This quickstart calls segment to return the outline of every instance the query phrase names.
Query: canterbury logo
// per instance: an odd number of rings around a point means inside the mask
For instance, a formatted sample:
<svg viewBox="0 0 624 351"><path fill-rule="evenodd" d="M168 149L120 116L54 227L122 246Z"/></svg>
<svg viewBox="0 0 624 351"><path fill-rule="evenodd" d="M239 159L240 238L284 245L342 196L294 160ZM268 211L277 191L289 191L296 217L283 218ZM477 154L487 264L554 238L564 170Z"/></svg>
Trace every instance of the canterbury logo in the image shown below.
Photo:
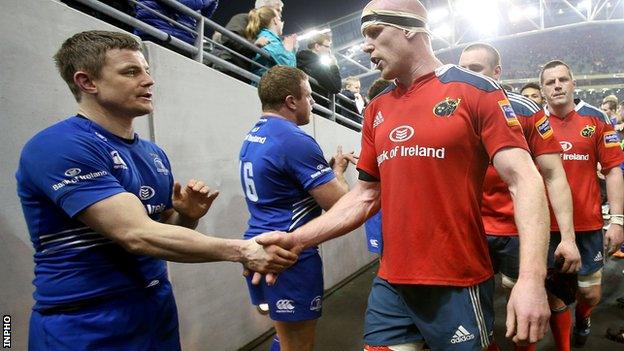
<svg viewBox="0 0 624 351"><path fill-rule="evenodd" d="M467 331L464 327L460 325L456 331L454 335L451 340L452 345L453 344L460 343L471 340L475 338L474 334L471 333Z"/></svg>
<svg viewBox="0 0 624 351"><path fill-rule="evenodd" d="M390 140L394 142L403 142L409 140L414 134L414 130L411 126L403 125L405 126L400 126L392 130L389 135Z"/></svg>
<svg viewBox="0 0 624 351"><path fill-rule="evenodd" d="M141 200L148 200L152 198L155 194L155 190L151 187L147 186L141 186L139 196Z"/></svg>
<svg viewBox="0 0 624 351"><path fill-rule="evenodd" d="M293 304L294 303L292 300L288 300L284 299L282 300L278 300L276 303L276 308L279 310L294 310L295 308Z"/></svg>

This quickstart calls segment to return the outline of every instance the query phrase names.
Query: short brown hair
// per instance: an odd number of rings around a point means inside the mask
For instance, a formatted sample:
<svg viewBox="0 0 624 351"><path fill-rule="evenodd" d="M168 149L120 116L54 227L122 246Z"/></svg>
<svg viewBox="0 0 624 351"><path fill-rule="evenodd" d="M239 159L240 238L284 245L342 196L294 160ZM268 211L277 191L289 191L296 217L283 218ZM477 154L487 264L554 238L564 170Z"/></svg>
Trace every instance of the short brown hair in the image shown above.
<svg viewBox="0 0 624 351"><path fill-rule="evenodd" d="M285 102L286 97L290 95L300 100L302 93L301 83L308 79L307 75L300 69L288 66L281 65L277 65L270 68L262 77L258 86L258 93L262 106L263 111L272 110L278 110Z"/></svg>
<svg viewBox="0 0 624 351"><path fill-rule="evenodd" d="M603 100L602 104L600 105L607 105L608 109L614 111L616 111L618 107L618 105L617 101L611 100Z"/></svg>
<svg viewBox="0 0 624 351"><path fill-rule="evenodd" d="M501 56L499 52L496 48L489 44L480 42L470 44L464 48L462 52L480 49L486 50L490 55L490 59L491 57L490 63L491 67L501 66Z"/></svg>
<svg viewBox="0 0 624 351"><path fill-rule="evenodd" d="M94 30L82 32L76 34L66 40L58 51L54 56L54 60L61 76L68 85L77 102L81 101L81 92L78 86L74 82L74 74L78 71L84 71L89 74L92 78L100 78L101 70L105 64L107 51L115 49L125 49L135 51L140 51L140 44L130 35L118 32Z"/></svg>
<svg viewBox="0 0 624 351"><path fill-rule="evenodd" d="M323 45L325 41L331 41L331 38L328 34L324 33L320 33L313 36L307 46L309 50L310 49L313 49L316 44L321 45Z"/></svg>
<svg viewBox="0 0 624 351"><path fill-rule="evenodd" d="M540 84L543 84L543 74L545 70L553 68L559 66L563 66L567 68L569 75L572 80L574 80L574 78L570 66L561 60L551 60L544 65L540 71L539 76Z"/></svg>

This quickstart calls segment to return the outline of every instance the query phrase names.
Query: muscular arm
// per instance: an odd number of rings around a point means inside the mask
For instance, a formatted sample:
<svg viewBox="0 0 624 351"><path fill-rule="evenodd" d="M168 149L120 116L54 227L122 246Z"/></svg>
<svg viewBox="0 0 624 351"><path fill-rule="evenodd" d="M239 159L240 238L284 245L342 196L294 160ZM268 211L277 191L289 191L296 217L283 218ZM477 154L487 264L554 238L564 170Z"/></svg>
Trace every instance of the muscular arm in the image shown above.
<svg viewBox="0 0 624 351"><path fill-rule="evenodd" d="M608 170L608 171L605 175L608 201L611 215L622 215L624 208L624 183L622 171L618 165ZM605 245L607 253L611 254L620 248L624 240L624 228L617 224L611 224L605 234Z"/></svg>
<svg viewBox="0 0 624 351"><path fill-rule="evenodd" d="M206 236L193 230L182 227L157 222L148 217L143 206L137 197L129 193L121 193L98 202L92 205L78 215L78 219L102 235L116 242L129 252L140 255L148 255L171 261L182 262L200 262L223 261L241 262L250 268L256 270L271 271L286 266L288 260L280 259L271 264L261 263L269 257L261 251L261 247L252 240L239 240L223 239ZM281 251L281 256L288 257L287 253Z"/></svg>
<svg viewBox="0 0 624 351"><path fill-rule="evenodd" d="M499 151L494 155L493 163L500 176L508 185L513 200L516 224L520 238L520 263L518 280L512 291L508 302L506 323L507 329L506 337L513 337L514 342L522 344L537 342L544 336L548 328L548 321L550 314L544 285L549 229L549 217L543 183L535 167L529 154L524 150L517 148L506 148Z"/></svg>
<svg viewBox="0 0 624 351"><path fill-rule="evenodd" d="M541 280L546 276L546 260L548 244L549 224L549 214L542 180L527 152L518 148L506 148L496 153L493 159L493 164L501 177L508 185L514 205L514 214L520 238L520 276L533 276Z"/></svg>
<svg viewBox="0 0 624 351"><path fill-rule="evenodd" d="M293 244L297 249L301 249L314 246L334 238L345 234L361 226L367 218L371 216L379 210L380 204L380 186L378 182L374 182L358 181L355 187L339 199L326 213L294 231L294 235L288 236L295 241Z"/></svg>
<svg viewBox="0 0 624 351"><path fill-rule="evenodd" d="M562 240L575 240L575 236L573 224L573 209L571 192L559 154L545 154L537 157L536 160L547 188L549 199L553 209L561 234Z"/></svg>

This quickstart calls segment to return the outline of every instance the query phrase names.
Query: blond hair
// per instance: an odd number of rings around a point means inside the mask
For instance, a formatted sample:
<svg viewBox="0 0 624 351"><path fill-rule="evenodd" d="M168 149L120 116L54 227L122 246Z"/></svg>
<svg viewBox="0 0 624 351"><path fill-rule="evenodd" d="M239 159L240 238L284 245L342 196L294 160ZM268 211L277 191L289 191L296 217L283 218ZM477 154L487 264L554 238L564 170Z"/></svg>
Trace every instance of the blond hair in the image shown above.
<svg viewBox="0 0 624 351"><path fill-rule="evenodd" d="M246 27L244 32L244 36L249 40L255 40L260 30L264 28L268 28L272 20L277 16L277 12L274 8L265 6L258 9L253 9L249 12L248 17L248 23Z"/></svg>

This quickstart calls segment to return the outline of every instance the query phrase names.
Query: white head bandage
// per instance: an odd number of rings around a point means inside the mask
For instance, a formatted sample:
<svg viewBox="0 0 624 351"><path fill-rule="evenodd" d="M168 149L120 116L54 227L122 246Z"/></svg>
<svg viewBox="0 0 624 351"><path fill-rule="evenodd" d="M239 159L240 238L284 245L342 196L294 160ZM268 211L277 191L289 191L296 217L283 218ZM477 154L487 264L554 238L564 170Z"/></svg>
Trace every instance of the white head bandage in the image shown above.
<svg viewBox="0 0 624 351"><path fill-rule="evenodd" d="M362 14L361 19L361 30L363 34L366 28L370 26L379 24L391 26L411 32L422 32L430 34L429 30L427 28L427 21L424 17L411 13L388 10L383 10L365 9Z"/></svg>

